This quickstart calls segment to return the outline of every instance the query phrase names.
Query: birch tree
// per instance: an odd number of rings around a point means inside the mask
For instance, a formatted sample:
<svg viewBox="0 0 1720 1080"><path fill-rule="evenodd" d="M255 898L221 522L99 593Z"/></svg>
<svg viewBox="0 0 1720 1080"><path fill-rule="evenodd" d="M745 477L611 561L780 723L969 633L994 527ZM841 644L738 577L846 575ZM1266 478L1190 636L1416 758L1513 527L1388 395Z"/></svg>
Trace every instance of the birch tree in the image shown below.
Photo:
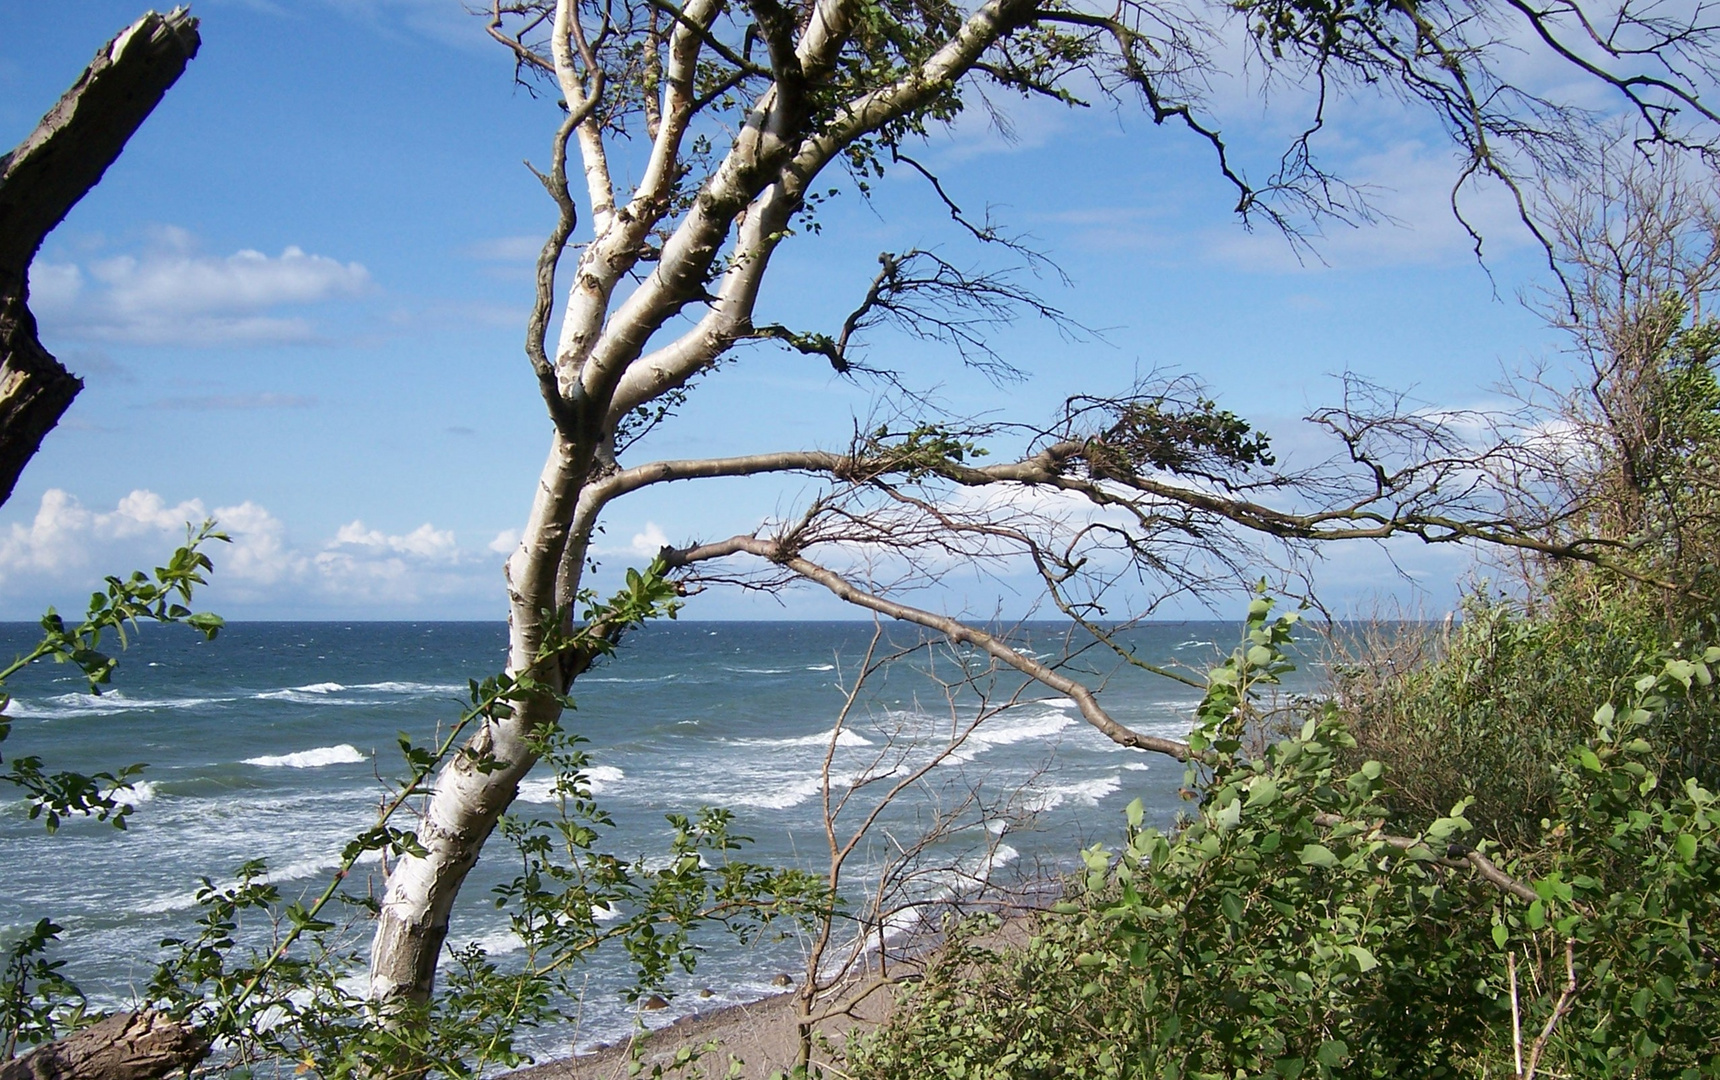
<svg viewBox="0 0 1720 1080"><path fill-rule="evenodd" d="M1076 700L1085 719L1123 746L1186 757L1183 744L1134 732L1108 715L1090 686L953 614L915 606L891 586L956 559L1031 566L1056 609L1102 636L1118 617L1112 587L1130 578L1137 604L1248 572L1264 540L1291 557L1323 541L1413 535L1430 542L1482 542L1606 564L1607 544L1548 531L1557 506L1535 521L1510 514L1501 489L1521 462L1522 446L1477 447L1367 386L1312 420L1335 438L1330 462L1296 472L1278 467L1261 433L1182 383L1106 397L1072 396L1060 415L1031 427L960 424L898 397L900 421L867 428L841 446L693 460L648 460L643 439L747 344L776 343L890 394L905 385L902 366L863 359L857 344L880 326L957 346L972 364L1008 363L991 342L996 327L1019 315L1058 316L1004 272L967 272L923 250L887 253L841 327L799 328L754 321L761 290L782 245L815 242L803 224L829 186L907 169L947 203L951 227L987 243L1006 260L1029 256L986 221L973 219L911 151L991 89L1075 102L1108 98L1209 147L1213 181L1234 191L1239 216L1287 231L1324 217L1362 218L1367 205L1313 153L1328 101L1343 93L1396 96L1440 124L1463 159L1459 181L1486 178L1516 195L1526 228L1536 229L1529 181L1588 161L1595 117L1574 101L1512 82L1507 73L1550 64L1567 70L1548 82L1629 115L1645 148L1710 155L1714 148L1713 51L1720 37L1709 5L1525 0L1243 0L1239 3L1051 0L515 0L492 0L486 30L513 57L520 80L558 96L562 112L540 180L558 215L540 253L524 349L552 426L520 544L505 564L510 617L508 672L545 686L481 728L435 777L413 850L391 868L371 954L371 998L383 1007L428 1000L455 895L534 760L532 735L560 723L565 693L622 628L582 618L594 536L611 501L654 485L781 473L822 484L801 511L745 534L663 551L641 586L669 577L689 591L738 578L759 586L803 582L877 614L918 624L972 647ZM1307 123L1264 180L1251 180L1210 115L1202 90L1213 67L1243 53L1270 85L1292 86ZM1021 451L1013 459L980 465L975 452L1005 442Z"/></svg>

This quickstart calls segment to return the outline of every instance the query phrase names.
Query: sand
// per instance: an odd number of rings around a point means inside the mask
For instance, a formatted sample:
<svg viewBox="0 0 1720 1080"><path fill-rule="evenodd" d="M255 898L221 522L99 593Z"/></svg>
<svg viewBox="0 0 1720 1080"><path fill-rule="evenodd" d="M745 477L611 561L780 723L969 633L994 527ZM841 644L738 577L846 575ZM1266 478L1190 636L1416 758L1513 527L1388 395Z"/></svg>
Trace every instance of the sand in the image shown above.
<svg viewBox="0 0 1720 1080"><path fill-rule="evenodd" d="M798 1059L799 1045L797 996L791 991L750 1003L730 1006L682 1018L671 1025L640 1035L636 1046L625 1042L566 1059L541 1064L510 1074L507 1080L621 1080L629 1075L630 1063L636 1053L643 1066L642 1076L650 1077L653 1066L661 1064L667 1076L720 1078L729 1076L731 1062L740 1062L738 1075L749 1080L763 1080L793 1068ZM814 1054L814 1062L830 1061L829 1048L839 1048L851 1030L873 1026L887 1017L893 1005L893 995L887 987L872 993L854 1007L853 1014L826 1020L816 1026L821 1038ZM673 1060L684 1049L698 1052L697 1061L676 1071Z"/></svg>
<svg viewBox="0 0 1720 1080"><path fill-rule="evenodd" d="M792 990L757 1001L690 1015L655 1031L641 1034L635 1042L604 1047L574 1057L540 1064L509 1074L504 1080L621 1080L631 1075L649 1077L654 1066L663 1065L663 1076L718 1079L730 1076L731 1061L737 1063L735 1075L746 1080L765 1080L793 1069L799 1057L798 1003ZM817 1010L828 1017L817 1025L813 1064L829 1064L852 1033L871 1029L888 1018L900 988L912 983L924 958L940 943L924 942L918 952L891 959L889 984L880 984L875 972L833 989L822 998ZM1032 915L1018 906L1000 928L973 943L992 948L1023 944L1031 932ZM673 1062L683 1050L698 1052L698 1060L677 1070ZM644 1069L630 1075L629 1069L636 1054ZM840 1070L826 1070L826 1076L842 1077Z"/></svg>

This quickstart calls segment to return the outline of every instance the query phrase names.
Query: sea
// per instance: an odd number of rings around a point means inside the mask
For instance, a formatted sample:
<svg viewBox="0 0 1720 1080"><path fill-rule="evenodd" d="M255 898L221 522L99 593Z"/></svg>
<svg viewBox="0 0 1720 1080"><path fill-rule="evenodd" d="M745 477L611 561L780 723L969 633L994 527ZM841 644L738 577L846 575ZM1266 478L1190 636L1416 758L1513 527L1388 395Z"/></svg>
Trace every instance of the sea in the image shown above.
<svg viewBox="0 0 1720 1080"><path fill-rule="evenodd" d="M643 628L576 684L564 727L584 738L594 796L613 819L598 847L649 866L673 834L664 815L727 807L750 861L826 873L825 757L835 800L863 781L836 824L844 839L883 793L936 757L938 763L901 790L851 856L843 886L856 911L892 867L909 902L879 933L888 940L926 927L942 902L967 903L1038 886L1077 865L1082 847L1121 840L1127 803L1141 798L1152 821L1168 824L1180 810L1183 765L1115 745L1083 722L1073 703L904 626L833 622L667 622ZM373 821L384 778L403 774L398 736L426 744L459 715L469 680L495 673L506 654L502 623L232 623L212 643L181 627L143 627L122 654L110 688L91 696L72 667L38 664L10 681L12 731L0 754L40 756L48 767L92 771L145 762L127 829L72 819L50 837L11 788L0 786L0 941L49 917L63 929L56 956L99 1009L131 1003L161 957L160 939L192 933L199 881L228 882L239 863L260 858L287 899L322 890L346 841ZM724 934L701 935L697 967L670 980L667 1007L644 1013L621 994L630 982L627 958L600 952L587 961L568 1022L526 1033L521 1043L542 1061L697 1012L767 997L803 971L806 940L789 932L744 943ZM1025 624L1010 631L1020 649L1078 672L1116 719L1149 735L1185 736L1199 690L1124 664L1111 652L1051 624ZM480 943L502 962L520 947L490 891L518 869L496 837L467 883L452 919L450 944ZM1237 644L1238 623L1165 621L1130 629L1125 638L1142 658L1198 675ZM523 782L513 814L553 812L552 778L535 774ZM0 624L0 655L17 655L35 641L31 624ZM1320 665L1311 661L1284 684L1288 695L1314 688ZM866 660L900 654L854 687Z"/></svg>

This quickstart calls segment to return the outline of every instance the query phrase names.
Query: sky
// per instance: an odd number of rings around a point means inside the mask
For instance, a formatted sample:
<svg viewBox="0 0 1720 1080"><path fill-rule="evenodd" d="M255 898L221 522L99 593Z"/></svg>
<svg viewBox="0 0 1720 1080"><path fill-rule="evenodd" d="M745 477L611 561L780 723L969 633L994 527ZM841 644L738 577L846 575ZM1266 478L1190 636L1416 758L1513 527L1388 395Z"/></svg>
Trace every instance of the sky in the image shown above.
<svg viewBox="0 0 1720 1080"><path fill-rule="evenodd" d="M87 386L0 510L0 619L33 618L49 602L72 609L103 574L160 561L192 521L214 514L236 541L219 549L206 605L233 619L492 619L505 615L500 564L525 516L550 431L522 346L533 261L553 208L523 163L545 161L558 111L514 86L511 62L458 0L203 0L200 53L99 184L48 239L32 268L32 302L46 344ZM1202 378L1221 404L1295 441L1296 418L1337 399L1339 374L1355 371L1435 408L1487 405L1502 373L1558 357L1560 341L1520 299L1539 284L1544 262L1497 192L1477 191L1468 204L1489 242L1481 264L1446 206L1457 163L1433 129L1397 104L1364 101L1339 111L1324 143L1329 161L1369 189L1389 220L1356 230L1330 225L1304 256L1269 229L1244 230L1204 144L1125 105L1080 109L1001 98L1007 131L974 108L918 151L957 201L1034 240L1068 276L1042 275L1043 296L1099 335L1073 338L1027 323L1000 333L997 350L1027 376L1001 385L965 368L946 349L884 338L872 352L961 413L1041 421L1070 393L1118 393L1150 370L1179 370ZM837 378L825 362L759 346L705 382L649 451L665 458L810 446L838 449L879 404L879 387ZM879 251L930 246L960 262L973 256L923 183L905 173L885 178L868 201L848 190L825 209L821 234L795 236L776 259L760 315L807 328L834 328L874 274ZM0 3L0 145L15 145L74 80L99 46L139 14L136 2ZM663 487L614 505L598 550L609 571L647 559L664 542L720 538L792 509L811 482L793 478ZM1393 552L1356 548L1328 552L1320 582L1346 600L1393 599L1436 611L1450 603L1469 556L1455 550ZM1269 173L1286 122L1244 82L1217 80L1213 107L1250 176ZM852 617L827 597L799 592L784 599L712 594L696 598L687 618ZM944 601L974 611L994 608L997 583L963 579Z"/></svg>

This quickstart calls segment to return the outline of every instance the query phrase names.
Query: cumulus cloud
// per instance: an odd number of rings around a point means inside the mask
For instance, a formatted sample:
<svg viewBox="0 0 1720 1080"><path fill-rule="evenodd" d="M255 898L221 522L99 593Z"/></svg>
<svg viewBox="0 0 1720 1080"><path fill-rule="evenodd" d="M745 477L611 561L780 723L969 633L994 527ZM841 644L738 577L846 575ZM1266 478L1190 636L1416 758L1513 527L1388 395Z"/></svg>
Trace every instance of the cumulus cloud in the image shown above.
<svg viewBox="0 0 1720 1080"><path fill-rule="evenodd" d="M211 545L208 551L216 565L207 600L218 611L222 603L260 604L302 611L350 611L358 604L391 611L450 598L482 598L496 586L494 555L461 548L453 532L427 523L405 533L389 533L356 520L342 526L326 541L307 545L295 543L283 521L253 500L210 510L200 498L172 503L154 492L139 489L120 499L111 510L89 508L65 490L51 489L44 493L33 517L0 527L0 617L27 617L57 597L84 592L102 575L157 564L166 552L183 541L186 523L214 517L232 543Z"/></svg>
<svg viewBox="0 0 1720 1080"><path fill-rule="evenodd" d="M634 535L631 539L628 550L631 554L647 557L653 557L670 542L662 529L654 522L647 521L643 531Z"/></svg>
<svg viewBox="0 0 1720 1080"><path fill-rule="evenodd" d="M389 535L375 529L367 528L359 519L341 527L325 553L362 551L366 552L411 555L426 559L445 560L457 556L458 549L452 531L438 530L427 523L409 533L401 535Z"/></svg>
<svg viewBox="0 0 1720 1080"><path fill-rule="evenodd" d="M315 340L318 331L308 317L281 311L359 297L373 288L368 270L357 262L345 263L289 245L276 257L248 248L223 257L203 253L190 233L173 227L153 230L141 251L99 255L81 263L38 260L30 271L32 305L50 336L131 344L201 346L239 343L288 343Z"/></svg>
<svg viewBox="0 0 1720 1080"><path fill-rule="evenodd" d="M64 490L50 489L43 495L36 514L28 524L14 523L0 536L0 583L27 573L51 575L87 567L94 548L137 537L182 528L187 521L200 521L208 516L200 500L191 500L169 507L159 495L139 489L121 499L111 512L90 511Z"/></svg>

